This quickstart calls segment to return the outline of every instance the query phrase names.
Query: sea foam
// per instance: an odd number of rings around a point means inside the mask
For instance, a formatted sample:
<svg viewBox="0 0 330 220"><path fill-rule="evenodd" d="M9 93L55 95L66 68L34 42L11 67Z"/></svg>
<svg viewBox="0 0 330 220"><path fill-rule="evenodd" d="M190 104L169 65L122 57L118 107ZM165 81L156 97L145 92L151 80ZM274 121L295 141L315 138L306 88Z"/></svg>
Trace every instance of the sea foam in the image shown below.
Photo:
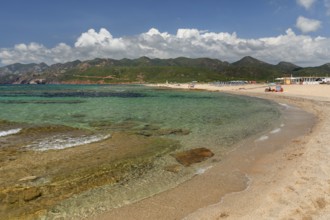
<svg viewBox="0 0 330 220"><path fill-rule="evenodd" d="M196 171L196 175L200 175L204 173L209 169L213 167L214 166L207 166L209 167L202 168L198 168Z"/></svg>
<svg viewBox="0 0 330 220"><path fill-rule="evenodd" d="M282 106L286 108L284 109L289 109L291 107L287 104L282 103L278 103Z"/></svg>
<svg viewBox="0 0 330 220"><path fill-rule="evenodd" d="M27 148L30 148L37 151L56 150L58 150L77 146L96 142L107 139L108 138L112 136L110 135L92 135L94 136L74 137L66 137L60 136L62 137L55 136L49 139L43 140L39 142L37 142L27 146Z"/></svg>
<svg viewBox="0 0 330 220"><path fill-rule="evenodd" d="M281 131L281 128L277 128L273 130L269 133L273 134L278 133Z"/></svg>
<svg viewBox="0 0 330 220"><path fill-rule="evenodd" d="M22 129L20 128L16 128L18 129L12 129L5 131L0 131L0 137L2 137L10 135L19 133Z"/></svg>
<svg viewBox="0 0 330 220"><path fill-rule="evenodd" d="M262 136L256 140L257 142L261 141L265 141L265 140L269 139L269 136L264 135Z"/></svg>

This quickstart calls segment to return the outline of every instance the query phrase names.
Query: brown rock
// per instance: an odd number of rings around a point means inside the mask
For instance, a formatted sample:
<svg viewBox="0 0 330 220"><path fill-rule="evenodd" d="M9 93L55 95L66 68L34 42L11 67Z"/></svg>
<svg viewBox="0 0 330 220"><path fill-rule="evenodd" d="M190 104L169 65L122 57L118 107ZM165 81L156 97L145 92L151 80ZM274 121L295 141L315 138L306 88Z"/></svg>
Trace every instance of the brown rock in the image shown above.
<svg viewBox="0 0 330 220"><path fill-rule="evenodd" d="M36 188L30 188L26 189L23 193L23 197L24 201L28 202L29 201L36 199L42 195L41 191Z"/></svg>
<svg viewBox="0 0 330 220"><path fill-rule="evenodd" d="M197 149L193 149L182 152L177 153L173 155L178 162L185 166L189 166L194 163L198 163L203 161L213 156L214 154L213 152L206 148L195 148Z"/></svg>

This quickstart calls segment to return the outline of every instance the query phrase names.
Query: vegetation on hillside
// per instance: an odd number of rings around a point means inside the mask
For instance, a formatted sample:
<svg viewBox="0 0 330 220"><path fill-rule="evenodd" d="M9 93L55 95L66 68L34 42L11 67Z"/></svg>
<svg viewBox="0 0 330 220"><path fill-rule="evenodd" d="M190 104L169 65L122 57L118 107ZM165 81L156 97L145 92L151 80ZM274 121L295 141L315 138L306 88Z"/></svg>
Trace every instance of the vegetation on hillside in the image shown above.
<svg viewBox="0 0 330 220"><path fill-rule="evenodd" d="M291 75L295 76L326 75L330 73L330 64L325 64L318 67L313 67L303 68L291 63L285 62L281 62L276 65L269 64L249 56L233 63L224 62L216 59L204 58L193 59L182 57L171 59L151 59L147 57L143 57L136 59L123 59L119 60L98 58L93 60L83 61L78 60L62 64L60 63L49 66L43 63L39 64L13 64L0 68L0 84L17 83L17 84L36 83L42 82L49 83L147 83L164 83L165 81L182 83L181 82L197 81L202 82L237 80L272 81L276 78L285 75L289 76Z"/></svg>

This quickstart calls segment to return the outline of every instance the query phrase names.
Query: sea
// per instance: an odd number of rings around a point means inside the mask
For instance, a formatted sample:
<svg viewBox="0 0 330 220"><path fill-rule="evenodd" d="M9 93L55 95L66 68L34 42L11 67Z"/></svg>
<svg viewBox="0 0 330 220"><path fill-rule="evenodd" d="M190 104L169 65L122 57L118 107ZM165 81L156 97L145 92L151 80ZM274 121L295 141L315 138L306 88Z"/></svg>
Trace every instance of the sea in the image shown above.
<svg viewBox="0 0 330 220"><path fill-rule="evenodd" d="M26 199L17 198L17 203L9 203L4 208L9 216L35 215L46 216L50 219L74 217L80 218L135 202L174 187L204 172L225 157L227 153L233 150L238 142L267 130L279 129L283 123L279 104L266 100L217 92L189 90L178 90L137 85L1 85L0 90L0 153L0 161L4 175L0 180L0 188L6 192L16 190L12 186L18 183L22 187L33 187L40 191L37 198ZM175 160L174 154L195 148L207 148L215 154L213 158L186 167ZM70 182L75 191L66 186ZM57 185L61 189L52 191ZM96 177L100 170L105 171ZM22 168L17 164L26 164ZM79 171L85 175L78 175ZM28 209L24 206L34 207ZM85 178L88 173L89 179Z"/></svg>

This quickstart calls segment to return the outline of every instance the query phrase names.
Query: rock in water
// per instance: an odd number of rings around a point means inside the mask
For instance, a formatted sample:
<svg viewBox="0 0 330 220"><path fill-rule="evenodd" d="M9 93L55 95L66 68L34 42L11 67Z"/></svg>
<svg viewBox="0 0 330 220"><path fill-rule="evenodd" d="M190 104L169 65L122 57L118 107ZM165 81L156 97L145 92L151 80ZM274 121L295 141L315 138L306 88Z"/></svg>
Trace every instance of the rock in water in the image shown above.
<svg viewBox="0 0 330 220"><path fill-rule="evenodd" d="M201 162L213 156L214 154L213 152L206 148L195 148L197 149L193 149L177 153L173 155L176 160L180 163L185 166L189 166L192 164Z"/></svg>
<svg viewBox="0 0 330 220"><path fill-rule="evenodd" d="M182 166L178 164L174 164L172 165L166 166L164 169L167 171L174 173L176 173L180 172Z"/></svg>

